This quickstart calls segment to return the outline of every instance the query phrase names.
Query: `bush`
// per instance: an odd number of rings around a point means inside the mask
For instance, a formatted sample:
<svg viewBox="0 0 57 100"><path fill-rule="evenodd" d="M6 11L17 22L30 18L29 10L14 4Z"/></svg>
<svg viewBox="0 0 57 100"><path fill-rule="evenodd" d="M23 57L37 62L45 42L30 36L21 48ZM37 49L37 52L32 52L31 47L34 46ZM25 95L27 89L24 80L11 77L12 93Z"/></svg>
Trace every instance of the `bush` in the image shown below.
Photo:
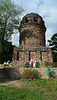
<svg viewBox="0 0 57 100"><path fill-rule="evenodd" d="M25 70L22 76L23 79L36 79L40 78L39 75L39 73L35 70L28 69L26 70Z"/></svg>

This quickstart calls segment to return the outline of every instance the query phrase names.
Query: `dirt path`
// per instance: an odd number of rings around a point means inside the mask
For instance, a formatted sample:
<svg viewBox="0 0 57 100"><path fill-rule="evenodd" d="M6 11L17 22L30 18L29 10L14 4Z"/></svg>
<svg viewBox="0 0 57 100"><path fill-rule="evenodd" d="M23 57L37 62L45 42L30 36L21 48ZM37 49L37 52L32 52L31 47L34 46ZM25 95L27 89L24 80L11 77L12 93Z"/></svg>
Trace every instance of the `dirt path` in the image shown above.
<svg viewBox="0 0 57 100"><path fill-rule="evenodd" d="M14 86L18 86L23 85L21 83L23 82L19 82L16 80L13 81L3 82L0 83L0 85L11 86L11 85Z"/></svg>
<svg viewBox="0 0 57 100"><path fill-rule="evenodd" d="M0 83L0 85L4 86L2 85L7 86L12 86L20 88L26 88L33 89L38 88L35 83L30 81L31 82L19 80L13 80L15 81L10 81L6 82L2 83L4 82Z"/></svg>

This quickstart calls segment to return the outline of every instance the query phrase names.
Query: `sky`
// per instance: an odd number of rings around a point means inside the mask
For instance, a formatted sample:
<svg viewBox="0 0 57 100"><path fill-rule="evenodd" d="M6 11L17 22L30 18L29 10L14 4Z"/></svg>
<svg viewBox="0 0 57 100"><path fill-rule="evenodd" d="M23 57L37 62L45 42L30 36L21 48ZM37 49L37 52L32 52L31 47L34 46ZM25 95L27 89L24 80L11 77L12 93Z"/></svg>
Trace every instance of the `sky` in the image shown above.
<svg viewBox="0 0 57 100"><path fill-rule="evenodd" d="M16 5L22 6L22 7L25 11L22 13L21 18L25 17L23 16L29 13L36 13L40 15L43 19L45 23L46 29L46 34L45 32L46 39L46 44L48 47L48 42L47 41L50 40L53 34L57 33L57 0L13 0ZM14 45L19 46L19 32L16 32L16 34L12 35L12 42Z"/></svg>

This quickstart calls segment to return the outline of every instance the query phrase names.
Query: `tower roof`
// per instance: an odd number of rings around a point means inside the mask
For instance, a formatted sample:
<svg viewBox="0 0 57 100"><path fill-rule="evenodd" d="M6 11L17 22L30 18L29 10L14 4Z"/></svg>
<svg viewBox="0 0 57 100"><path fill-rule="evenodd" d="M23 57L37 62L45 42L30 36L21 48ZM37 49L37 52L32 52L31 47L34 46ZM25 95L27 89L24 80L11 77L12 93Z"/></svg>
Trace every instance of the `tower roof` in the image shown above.
<svg viewBox="0 0 57 100"><path fill-rule="evenodd" d="M28 23L37 23L43 25L44 25L44 22L42 18L39 14L33 13L29 13L25 15L22 19L21 24Z"/></svg>
<svg viewBox="0 0 57 100"><path fill-rule="evenodd" d="M36 13L29 13L24 16L25 17L40 17L40 15Z"/></svg>

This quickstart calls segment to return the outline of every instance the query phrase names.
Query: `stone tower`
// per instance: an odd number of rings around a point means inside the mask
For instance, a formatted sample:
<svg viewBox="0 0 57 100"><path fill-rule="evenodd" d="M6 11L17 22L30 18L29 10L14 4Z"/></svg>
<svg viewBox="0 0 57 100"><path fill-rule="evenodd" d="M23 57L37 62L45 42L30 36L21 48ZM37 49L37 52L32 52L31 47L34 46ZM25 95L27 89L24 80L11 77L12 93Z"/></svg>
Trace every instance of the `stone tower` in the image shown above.
<svg viewBox="0 0 57 100"><path fill-rule="evenodd" d="M32 47L30 46L34 47L45 46L45 34L46 28L44 24L44 22L41 16L37 14L32 13L30 14L26 14L28 15L24 16L21 22L20 28L19 33L20 31L20 44L23 46L27 46Z"/></svg>
<svg viewBox="0 0 57 100"><path fill-rule="evenodd" d="M17 64L18 65L22 65L20 66L27 64L25 63L30 61L30 59L34 59L38 62L40 66L44 66L45 64L45 62L53 62L52 58L52 54L51 49L46 47L45 44L45 36L46 28L43 20L41 16L37 14L33 13L31 13L26 15L25 15L22 20L20 24L19 30L20 34L20 38L19 42L20 46L18 48L14 48L14 52L13 56L14 54L13 58L13 62Z"/></svg>

